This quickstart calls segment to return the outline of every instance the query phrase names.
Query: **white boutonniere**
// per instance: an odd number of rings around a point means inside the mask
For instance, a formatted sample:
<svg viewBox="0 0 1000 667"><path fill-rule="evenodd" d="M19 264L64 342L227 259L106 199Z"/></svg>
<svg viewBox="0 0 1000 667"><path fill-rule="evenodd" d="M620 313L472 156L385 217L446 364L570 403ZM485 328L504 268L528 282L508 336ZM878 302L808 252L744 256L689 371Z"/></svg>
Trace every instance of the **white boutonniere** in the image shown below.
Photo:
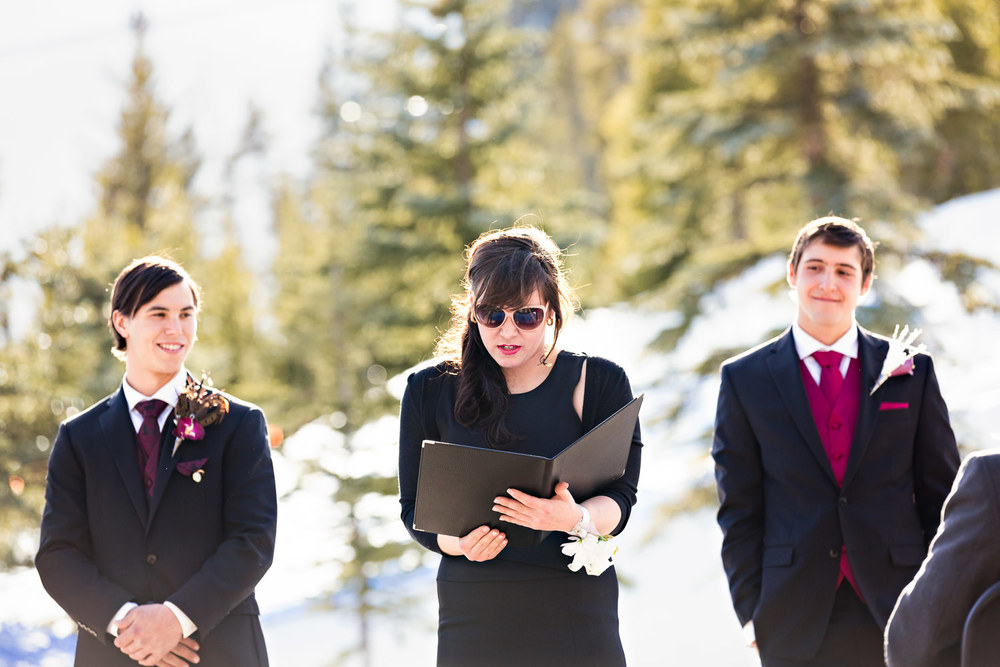
<svg viewBox="0 0 1000 667"><path fill-rule="evenodd" d="M588 575L596 576L600 575L613 564L612 557L618 550L613 537L609 535L605 536L585 531L582 535L570 535L570 541L562 544L562 553L573 558L568 567L573 573L583 567Z"/></svg>
<svg viewBox="0 0 1000 667"><path fill-rule="evenodd" d="M921 333L921 329L910 330L908 326L904 326L902 332L897 324L892 337L888 340L889 346L880 374L871 391L870 396L889 378L907 374L912 375L914 371L913 360L914 356L926 350L926 345L922 343L918 345L913 344L915 340Z"/></svg>

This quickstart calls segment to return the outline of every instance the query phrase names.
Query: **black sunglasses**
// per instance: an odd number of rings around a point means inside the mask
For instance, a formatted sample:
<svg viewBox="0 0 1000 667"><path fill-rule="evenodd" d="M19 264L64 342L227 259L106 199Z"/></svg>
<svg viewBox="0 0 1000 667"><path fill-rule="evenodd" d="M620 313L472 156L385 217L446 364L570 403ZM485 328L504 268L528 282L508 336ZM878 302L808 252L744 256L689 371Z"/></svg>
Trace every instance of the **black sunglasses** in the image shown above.
<svg viewBox="0 0 1000 667"><path fill-rule="evenodd" d="M544 321L545 309L538 307L528 307L510 311L490 306L477 306L474 311L473 323L478 323L487 328L492 329L501 327L507 319L507 313L511 311L511 318L515 326L522 331L530 331L539 327Z"/></svg>

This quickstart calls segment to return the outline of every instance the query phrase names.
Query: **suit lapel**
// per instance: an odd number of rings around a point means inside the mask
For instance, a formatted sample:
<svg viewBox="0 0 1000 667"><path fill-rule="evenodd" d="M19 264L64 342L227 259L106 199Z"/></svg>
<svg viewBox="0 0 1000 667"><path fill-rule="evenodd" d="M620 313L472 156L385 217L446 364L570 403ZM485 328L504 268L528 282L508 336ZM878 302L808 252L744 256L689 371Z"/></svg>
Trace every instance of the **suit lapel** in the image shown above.
<svg viewBox="0 0 1000 667"><path fill-rule="evenodd" d="M152 522L165 490L167 484L176 466L177 458L171 455L175 438L173 431L174 413L172 410L164 424L161 436L159 457L157 468L157 474L153 489L153 494L150 502L149 519L147 523L147 532Z"/></svg>
<svg viewBox="0 0 1000 667"><path fill-rule="evenodd" d="M145 523L148 515L147 504L140 474L136 450L135 435L126 400L123 392L120 387L118 392L108 399L109 408L99 418L104 440L109 449L127 492L137 513Z"/></svg>
<svg viewBox="0 0 1000 667"><path fill-rule="evenodd" d="M802 376L791 330L789 329L775 343L767 360L769 370L785 406L808 448L831 481L836 484L835 477L815 424L803 383Z"/></svg>
<svg viewBox="0 0 1000 667"><path fill-rule="evenodd" d="M861 392L859 414L844 479L844 487L848 484L860 466L874 430L878 414L878 400L869 395L878 376L888 350L888 343L873 336L859 326L859 363L861 371Z"/></svg>

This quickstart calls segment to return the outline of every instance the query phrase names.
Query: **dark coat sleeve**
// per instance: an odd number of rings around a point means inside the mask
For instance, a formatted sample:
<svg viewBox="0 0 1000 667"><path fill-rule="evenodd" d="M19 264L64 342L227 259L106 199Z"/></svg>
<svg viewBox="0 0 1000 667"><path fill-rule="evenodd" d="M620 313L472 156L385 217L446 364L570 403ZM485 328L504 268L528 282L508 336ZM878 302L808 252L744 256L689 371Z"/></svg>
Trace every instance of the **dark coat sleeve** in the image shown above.
<svg viewBox="0 0 1000 667"><path fill-rule="evenodd" d="M972 455L964 462L944 507L943 518L926 559L914 580L904 588L890 617L886 630L886 654L889 665L904 667L934 667L959 664L962 632L966 618L979 596L1000 579L1000 559L998 555L1000 528L1000 455L994 453L986 456Z"/></svg>
<svg viewBox="0 0 1000 667"><path fill-rule="evenodd" d="M66 423L59 428L49 459L46 490L46 503L42 518L40 547L35 560L36 569L46 590L81 628L106 644L111 638L105 631L116 612L127 602L135 600L132 593L100 572L92 558L93 548L87 506L87 482L79 448L81 443L74 442L72 432Z"/></svg>
<svg viewBox="0 0 1000 667"><path fill-rule="evenodd" d="M203 636L216 626L234 607L252 594L255 587L271 565L276 535L277 507L275 484L265 417L259 409L253 408L243 414L228 443L223 464L224 488L222 515L223 539L195 573L167 598L192 619Z"/></svg>
<svg viewBox="0 0 1000 667"><path fill-rule="evenodd" d="M948 410L939 387L931 356L921 354L916 357L916 364L926 365L925 382L914 442L914 491L916 506L924 532L925 544L929 544L938 529L943 504L951 489L960 460L954 433L951 427Z"/></svg>
<svg viewBox="0 0 1000 667"><path fill-rule="evenodd" d="M720 504L717 519L723 533L722 558L735 610L742 625L752 620L760 598L764 528L763 511L762 465L759 447L731 378L732 367L723 365L715 422L712 455L715 462L715 474Z"/></svg>

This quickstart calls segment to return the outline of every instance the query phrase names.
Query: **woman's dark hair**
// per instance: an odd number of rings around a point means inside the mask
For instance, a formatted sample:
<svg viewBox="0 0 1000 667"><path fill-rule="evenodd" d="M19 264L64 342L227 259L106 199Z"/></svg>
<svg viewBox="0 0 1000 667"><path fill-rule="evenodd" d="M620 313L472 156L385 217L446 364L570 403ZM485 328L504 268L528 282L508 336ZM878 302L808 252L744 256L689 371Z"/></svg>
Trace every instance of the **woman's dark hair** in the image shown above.
<svg viewBox="0 0 1000 667"><path fill-rule="evenodd" d="M112 353L118 358L124 360L127 346L127 341L114 326L114 313L117 311L130 318L134 316L142 306L150 302L163 290L183 281L190 287L196 309L198 308L200 299L200 289L183 268L174 261L155 255L150 255L133 261L120 272L113 285L111 295L112 312L108 322L115 341Z"/></svg>
<svg viewBox="0 0 1000 667"><path fill-rule="evenodd" d="M451 327L438 341L436 352L459 378L455 406L455 417L462 425L483 427L490 447L511 446L517 438L504 426L510 395L501 369L491 357L484 345L477 326L472 325L472 298L479 305L511 309L523 308L536 290L553 314L554 333L552 343L539 362L547 363L563 326L577 306L576 296L565 279L560 249L544 231L531 226L517 226L485 233L465 250L467 269L463 282L464 292L453 296Z"/></svg>

